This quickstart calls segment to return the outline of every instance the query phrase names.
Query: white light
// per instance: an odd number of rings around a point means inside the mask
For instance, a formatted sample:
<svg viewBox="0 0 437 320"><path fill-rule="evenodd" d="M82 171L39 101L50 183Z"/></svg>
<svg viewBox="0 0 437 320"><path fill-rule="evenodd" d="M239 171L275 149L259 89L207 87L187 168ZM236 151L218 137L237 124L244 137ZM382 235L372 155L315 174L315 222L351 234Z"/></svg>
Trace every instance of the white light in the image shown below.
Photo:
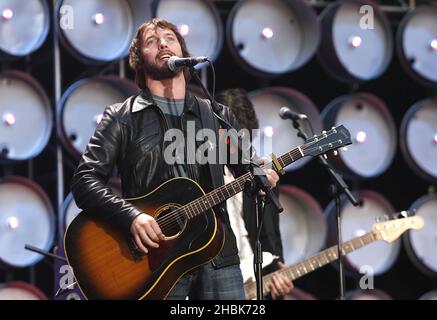
<svg viewBox="0 0 437 320"><path fill-rule="evenodd" d="M365 234L367 233L363 230L361 229L359 229L354 232L355 237L360 237L364 235Z"/></svg>
<svg viewBox="0 0 437 320"><path fill-rule="evenodd" d="M349 40L352 47L357 48L361 46L362 42L362 38L358 36L351 36Z"/></svg>
<svg viewBox="0 0 437 320"><path fill-rule="evenodd" d="M348 149L346 146L342 148L342 149L345 153Z"/></svg>
<svg viewBox="0 0 437 320"><path fill-rule="evenodd" d="M182 24L179 28L179 32L182 36L186 36L190 31L190 29L188 25L184 24Z"/></svg>
<svg viewBox="0 0 437 320"><path fill-rule="evenodd" d="M365 141L367 137L366 133L362 131L359 131L356 136L356 141L360 143L366 142Z"/></svg>
<svg viewBox="0 0 437 320"><path fill-rule="evenodd" d="M104 15L100 13L96 13L93 17L93 19L94 23L98 25L103 24L105 19Z"/></svg>
<svg viewBox="0 0 437 320"><path fill-rule="evenodd" d="M408 212L406 211L401 211L400 214L405 218L409 217L408 216Z"/></svg>
<svg viewBox="0 0 437 320"><path fill-rule="evenodd" d="M437 134L435 134L434 139L433 143L434 142L436 145L437 143Z"/></svg>
<svg viewBox="0 0 437 320"><path fill-rule="evenodd" d="M7 113L3 115L3 119L2 119L4 124L10 126L12 126L16 121L16 117L11 113Z"/></svg>
<svg viewBox="0 0 437 320"><path fill-rule="evenodd" d="M19 221L17 217L9 217L7 220L7 224L9 228L13 230L13 229L17 229L19 226Z"/></svg>
<svg viewBox="0 0 437 320"><path fill-rule="evenodd" d="M266 38L268 39L273 37L274 34L272 29L268 27L267 27L262 30L262 35Z"/></svg>
<svg viewBox="0 0 437 320"><path fill-rule="evenodd" d="M3 19L8 20L12 18L14 13L13 12L10 8L6 8L2 11L2 15Z"/></svg>
<svg viewBox="0 0 437 320"><path fill-rule="evenodd" d="M266 126L268 127L265 127L263 131L265 136L270 137L272 137L274 134L274 129L270 126Z"/></svg>
<svg viewBox="0 0 437 320"><path fill-rule="evenodd" d="M431 49L437 51L437 38L435 39L433 39L430 43L430 45Z"/></svg>
<svg viewBox="0 0 437 320"><path fill-rule="evenodd" d="M103 117L103 114L99 114L98 116L97 114L94 118L95 123L98 125L101 121Z"/></svg>

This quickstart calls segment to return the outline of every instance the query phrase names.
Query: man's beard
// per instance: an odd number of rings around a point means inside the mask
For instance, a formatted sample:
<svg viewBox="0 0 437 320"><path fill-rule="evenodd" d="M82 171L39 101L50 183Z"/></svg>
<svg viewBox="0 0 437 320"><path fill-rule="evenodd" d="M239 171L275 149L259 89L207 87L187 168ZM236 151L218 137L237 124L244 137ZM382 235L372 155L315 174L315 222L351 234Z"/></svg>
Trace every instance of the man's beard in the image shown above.
<svg viewBox="0 0 437 320"><path fill-rule="evenodd" d="M146 74L150 77L155 80L160 80L172 78L176 76L180 71L176 72L172 71L168 68L167 62L161 65L161 66L153 62L148 62L146 61L144 65L144 69Z"/></svg>

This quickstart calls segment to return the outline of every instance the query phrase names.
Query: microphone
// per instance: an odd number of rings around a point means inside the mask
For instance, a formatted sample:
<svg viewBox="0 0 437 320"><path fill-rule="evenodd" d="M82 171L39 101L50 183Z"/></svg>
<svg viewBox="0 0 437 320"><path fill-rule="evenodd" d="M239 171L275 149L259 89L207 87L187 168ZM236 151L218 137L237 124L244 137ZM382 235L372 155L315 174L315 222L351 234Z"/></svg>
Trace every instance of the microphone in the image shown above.
<svg viewBox="0 0 437 320"><path fill-rule="evenodd" d="M168 67L171 71L175 72L179 69L186 66L194 66L200 63L208 61L208 58L203 56L195 57L190 57L182 58L175 56L173 56L168 59L167 63Z"/></svg>
<svg viewBox="0 0 437 320"><path fill-rule="evenodd" d="M300 114L293 111L289 108L284 106L284 107L281 108L279 112L279 116L283 119L300 120L307 119L308 117L304 114Z"/></svg>

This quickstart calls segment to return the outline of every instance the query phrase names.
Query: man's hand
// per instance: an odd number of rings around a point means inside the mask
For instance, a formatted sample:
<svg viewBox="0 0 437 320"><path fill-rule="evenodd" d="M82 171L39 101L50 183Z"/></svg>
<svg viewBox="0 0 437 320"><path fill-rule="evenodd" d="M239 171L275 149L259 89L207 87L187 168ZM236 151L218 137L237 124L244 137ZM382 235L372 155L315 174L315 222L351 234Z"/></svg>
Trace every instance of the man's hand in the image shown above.
<svg viewBox="0 0 437 320"><path fill-rule="evenodd" d="M275 170L270 169L266 169L265 172L271 188L274 188L279 180L279 177ZM265 165L268 161L268 159L264 157L261 160L261 164L259 165ZM259 192L260 197L261 196L265 196L265 192L261 190Z"/></svg>
<svg viewBox="0 0 437 320"><path fill-rule="evenodd" d="M159 246L158 241L166 239L160 228L158 224L154 218L146 214L139 214L134 220L131 226L130 230L133 236L135 242L137 246L144 254L148 254L148 248L158 248Z"/></svg>
<svg viewBox="0 0 437 320"><path fill-rule="evenodd" d="M283 296L287 294L292 290L294 286L293 284L288 278L281 274L277 272L273 274L272 279L270 286L271 294L273 300L277 299L279 296ZM285 268L285 265L281 262L279 260L278 265L279 269L281 269Z"/></svg>

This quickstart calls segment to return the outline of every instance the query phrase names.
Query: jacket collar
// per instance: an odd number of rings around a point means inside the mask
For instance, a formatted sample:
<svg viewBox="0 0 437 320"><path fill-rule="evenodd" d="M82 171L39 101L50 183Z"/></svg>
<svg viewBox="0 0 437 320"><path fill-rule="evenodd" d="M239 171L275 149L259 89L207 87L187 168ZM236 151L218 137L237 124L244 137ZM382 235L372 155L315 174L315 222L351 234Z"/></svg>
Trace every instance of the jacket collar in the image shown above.
<svg viewBox="0 0 437 320"><path fill-rule="evenodd" d="M156 105L150 92L148 89L144 89L137 97L134 101L132 108L132 112L137 112L147 108L152 105ZM186 90L184 111L190 111L198 117L200 117L200 113L198 104L196 99L194 95L190 92Z"/></svg>

